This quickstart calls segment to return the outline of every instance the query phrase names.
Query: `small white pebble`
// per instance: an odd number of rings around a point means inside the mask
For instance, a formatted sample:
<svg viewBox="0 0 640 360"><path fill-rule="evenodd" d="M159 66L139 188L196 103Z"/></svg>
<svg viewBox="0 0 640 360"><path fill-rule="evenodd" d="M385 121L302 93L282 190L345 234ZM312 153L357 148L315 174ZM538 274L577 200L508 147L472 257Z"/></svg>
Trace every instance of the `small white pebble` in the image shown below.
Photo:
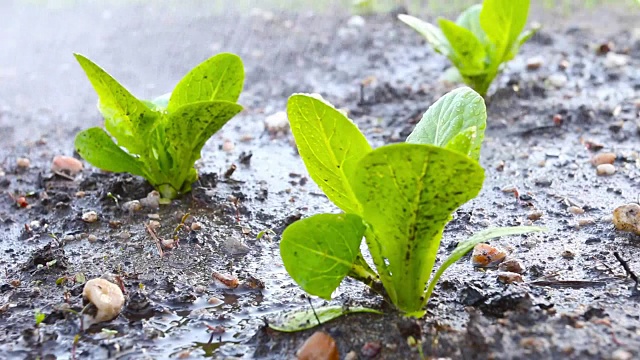
<svg viewBox="0 0 640 360"><path fill-rule="evenodd" d="M567 211L572 214L577 215L583 214L586 212L581 207L575 206L571 206L567 208Z"/></svg>
<svg viewBox="0 0 640 360"><path fill-rule="evenodd" d="M41 226L41 225L40 221L36 220L32 220L29 225L32 230L38 230Z"/></svg>
<svg viewBox="0 0 640 360"><path fill-rule="evenodd" d="M273 114L265 118L264 123L266 130L271 134L286 133L289 128L289 123L286 112L281 111Z"/></svg>
<svg viewBox="0 0 640 360"><path fill-rule="evenodd" d="M98 239L96 235L90 234L89 236L88 234L87 240L92 243L95 243Z"/></svg>
<svg viewBox="0 0 640 360"><path fill-rule="evenodd" d="M27 158L18 158L16 162L16 165L21 168L29 168L30 166L30 160Z"/></svg>
<svg viewBox="0 0 640 360"><path fill-rule="evenodd" d="M548 84L556 88L561 88L565 86L567 84L568 80L566 75L562 74L552 74L547 78Z"/></svg>
<svg viewBox="0 0 640 360"><path fill-rule="evenodd" d="M605 67L610 69L615 68L623 67L627 65L629 61L629 56L624 54L619 54L612 52L608 52L605 59L603 63Z"/></svg>
<svg viewBox="0 0 640 360"><path fill-rule="evenodd" d="M205 292L206 288L204 286L200 285L196 286L194 290L195 290L196 293L201 294Z"/></svg>
<svg viewBox="0 0 640 360"><path fill-rule="evenodd" d="M354 15L347 21L347 25L351 27L364 27L366 23L366 21L363 17L358 15Z"/></svg>
<svg viewBox="0 0 640 360"><path fill-rule="evenodd" d="M152 220L160 220L160 215L156 213L152 213L154 214L148 214L147 217Z"/></svg>
<svg viewBox="0 0 640 360"><path fill-rule="evenodd" d="M191 226L191 230L196 231L198 231L202 229L202 224L198 222L193 222Z"/></svg>
<svg viewBox="0 0 640 360"><path fill-rule="evenodd" d="M596 171L597 175L602 176L606 176L613 175L616 171L616 169L614 165L610 164L601 164L597 166Z"/></svg>
<svg viewBox="0 0 640 360"><path fill-rule="evenodd" d="M75 240L75 236L71 234L68 234L63 237L63 239L66 243L67 242Z"/></svg>
<svg viewBox="0 0 640 360"><path fill-rule="evenodd" d="M626 350L622 349L616 349L611 355L611 360L632 360L634 355L630 352Z"/></svg>
<svg viewBox="0 0 640 360"><path fill-rule="evenodd" d="M89 211L82 214L82 220L88 223L92 223L97 221L98 219L98 214L94 211Z"/></svg>

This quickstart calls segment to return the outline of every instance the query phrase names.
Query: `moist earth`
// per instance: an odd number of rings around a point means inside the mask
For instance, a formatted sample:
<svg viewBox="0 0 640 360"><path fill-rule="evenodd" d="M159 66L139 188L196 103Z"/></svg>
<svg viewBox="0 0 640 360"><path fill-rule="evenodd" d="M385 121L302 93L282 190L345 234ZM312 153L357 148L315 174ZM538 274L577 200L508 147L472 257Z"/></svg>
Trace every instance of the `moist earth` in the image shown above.
<svg viewBox="0 0 640 360"><path fill-rule="evenodd" d="M405 319L380 297L348 278L329 301L308 298L288 276L278 255L279 236L287 225L310 214L338 211L308 177L289 132L266 131L263 119L285 109L286 99L293 92L318 92L352 118L374 146L404 140L431 102L458 85L449 83L443 75L450 64L390 14L354 19L340 11L284 12L202 9L193 6L134 4L108 6L91 3L57 8L8 0L0 6L3 22L0 64L0 225L0 265L0 358L51 359L59 358L124 359L201 357L291 359L304 340L319 329L333 336L343 358L380 359L458 358L471 359L630 359L640 356L640 294L613 252L628 260L630 271L640 272L640 237L613 229L612 212L617 206L638 201L640 185L640 33L636 8L610 7L565 16L548 9L536 9L529 18L545 25L497 79L488 97L488 127L481 160L487 174L482 194L458 210L447 227L438 258L441 262L460 240L490 226L540 225L548 229L544 233L491 240L524 265L523 283L500 283L496 269L475 270L466 256L442 276L423 320ZM72 138L79 129L103 123L95 107L96 97L70 53L81 52L98 62L139 96L149 98L167 91L187 70L214 53L227 50L243 56L248 78L240 101L246 108L205 146L194 191L167 205L130 212L122 204L145 197L152 189L141 178L101 172L88 166L76 177L54 175L49 168L54 155L73 155ZM82 310L83 281L103 276L123 287L127 301L120 317L82 330L77 313ZM352 314L299 333L279 333L265 326L279 313L311 306L327 305L367 306L384 311L384 315ZM615 174L599 177L589 159L599 152L615 152ZM234 290L213 278L214 273L239 280ZM90 224L81 219L87 211L96 211L99 220ZM17 165L18 157L31 160L28 169ZM44 313L44 320L36 327L36 313Z"/></svg>

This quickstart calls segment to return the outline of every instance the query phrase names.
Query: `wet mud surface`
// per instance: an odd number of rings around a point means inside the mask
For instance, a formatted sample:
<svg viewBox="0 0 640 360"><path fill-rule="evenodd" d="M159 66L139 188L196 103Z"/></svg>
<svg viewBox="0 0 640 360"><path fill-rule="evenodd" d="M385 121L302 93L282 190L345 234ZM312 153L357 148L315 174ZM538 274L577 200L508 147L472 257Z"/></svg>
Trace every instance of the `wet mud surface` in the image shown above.
<svg viewBox="0 0 640 360"><path fill-rule="evenodd" d="M365 18L363 26L344 17L305 13L293 15L256 11L236 17L179 8L170 13L152 5L50 9L10 2L0 6L5 27L0 32L6 41L0 62L0 266L0 358L50 359L85 358L289 358L314 330L293 334L278 333L263 326L277 313L310 306L306 297L287 275L279 259L278 238L285 226L301 217L335 209L309 179L289 133L268 133L263 119L284 109L287 96L294 92L317 92L347 112L375 146L404 140L431 102L457 85L441 81L449 62L429 49L418 36L388 15ZM356 282L346 279L331 304L368 306L384 310L386 315L352 315L318 326L335 338L342 358L411 359L425 357L496 359L630 359L640 356L640 296L613 253L618 251L636 273L640 273L640 236L615 231L610 218L616 206L638 201L640 190L640 35L635 18L620 11L601 9L597 19L574 21L536 13L531 17L545 25L493 85L488 106L488 128L481 161L488 174L481 195L458 210L444 235L439 257L441 261L461 239L489 226L542 225L548 232L491 241L525 266L522 283L502 284L496 269L474 270L468 256L445 273L428 306L428 315L420 320L402 319L381 299ZM72 139L78 129L101 124L93 93L70 52L83 52L109 71L137 95L149 97L165 92L190 68L216 51L231 51L243 56L248 75L241 102L246 108L205 146L199 168L201 176L193 191L170 205L127 211L125 202L145 198L152 189L141 179L87 168L72 180L50 173L53 155L73 155ZM123 286L127 300L124 311L117 319L82 330L76 312L82 311L82 281L103 276ZM596 153L615 152L615 175L598 176L590 160ZM233 290L211 277L215 273L239 279ZM90 210L98 213L98 221L87 224L81 216ZM596 50L610 41L613 45L608 55ZM37 309L46 315L38 327L34 326ZM17 167L18 157L31 160L28 168ZM417 346L408 346L409 335L421 341ZM600 20L608 19L611 25L602 31ZM19 24L27 20L34 24L31 30ZM159 245L147 228L155 229ZM238 168L226 177L232 164ZM313 306L326 304L314 298Z"/></svg>

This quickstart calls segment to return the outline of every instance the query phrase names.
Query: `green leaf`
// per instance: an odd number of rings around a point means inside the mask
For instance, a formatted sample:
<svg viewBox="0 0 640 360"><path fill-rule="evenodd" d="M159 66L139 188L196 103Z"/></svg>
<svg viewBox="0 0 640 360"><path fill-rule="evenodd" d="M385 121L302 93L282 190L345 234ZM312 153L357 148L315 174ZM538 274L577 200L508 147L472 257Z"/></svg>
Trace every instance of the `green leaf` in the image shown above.
<svg viewBox="0 0 640 360"><path fill-rule="evenodd" d="M515 227L491 228L477 233L471 237L459 243L452 253L449 255L438 269L430 282L427 290L425 293L425 305L428 301L437 282L446 269L461 258L477 244L495 238L505 236L517 235L535 232L546 231L545 228L528 226L519 226Z"/></svg>
<svg viewBox="0 0 640 360"><path fill-rule="evenodd" d="M165 94L157 97L150 101L143 101L147 107L156 111L165 111L168 105L171 95L171 93L167 93Z"/></svg>
<svg viewBox="0 0 640 360"><path fill-rule="evenodd" d="M485 32L495 47L495 58L498 63L502 62L507 57L509 52L523 30L526 24L530 4L530 0L484 0L480 17L480 23Z"/></svg>
<svg viewBox="0 0 640 360"><path fill-rule="evenodd" d="M482 9L482 4L477 4L470 7L462 13L459 16L456 20L456 24L467 29L471 31L480 42L486 47L487 39L486 34L482 28L480 22L480 13Z"/></svg>
<svg viewBox="0 0 640 360"><path fill-rule="evenodd" d="M322 324L344 315L356 313L370 313L382 315L382 312L372 309L363 307L325 306L313 309L307 309L280 314L277 318L268 320L268 325L271 329L282 332L295 332L310 329L318 325L318 318Z"/></svg>
<svg viewBox="0 0 640 360"><path fill-rule="evenodd" d="M540 28L539 26L526 31L522 32L516 41L512 46L505 60L505 61L512 60L517 54L524 43L530 40Z"/></svg>
<svg viewBox="0 0 640 360"><path fill-rule="evenodd" d="M143 165L139 160L128 154L115 144L109 135L101 128L96 127L84 130L76 135L74 144L77 152L87 161L94 166L101 169L113 172L127 172L134 175L145 176L143 169Z"/></svg>
<svg viewBox="0 0 640 360"><path fill-rule="evenodd" d="M117 141L119 145L128 149L130 153L143 154L146 148L146 139L159 118L159 114L151 110L141 101L136 98L104 70L87 58L79 54L74 55L86 74L99 97L99 109L105 118L105 126L107 130Z"/></svg>
<svg viewBox="0 0 640 360"><path fill-rule="evenodd" d="M333 203L347 213L360 213L361 207L354 195L348 180L360 159L371 151L371 147L356 125L344 115L327 103L310 95L296 94L289 98L287 106L287 112L292 132L294 137L301 157L311 177Z"/></svg>
<svg viewBox="0 0 640 360"><path fill-rule="evenodd" d="M172 93L167 108L170 113L185 105L196 102L213 101L219 100L231 102L236 102L242 90L244 79L244 68L241 59L236 55L228 53L223 53L212 57L197 66L193 69L177 84Z"/></svg>
<svg viewBox="0 0 640 360"><path fill-rule="evenodd" d="M35 322L36 327L37 327L45 320L46 316L40 309L36 309L34 312L34 316Z"/></svg>
<svg viewBox="0 0 640 360"><path fill-rule="evenodd" d="M413 131L408 137L406 142L416 144L429 144L454 150L461 152L474 159L478 160L486 126L487 113L483 98L469 87L461 87L446 94L436 101L425 113Z"/></svg>
<svg viewBox="0 0 640 360"><path fill-rule="evenodd" d="M374 232L378 248L371 246L372 241L367 234L367 242L384 286L393 302L402 312L418 312L424 303L422 297L432 269L444 227L449 220L453 211L479 193L484 179L484 171L477 162L464 155L435 146L407 143L384 146L366 155L360 162L352 180L354 191L364 208L363 218Z"/></svg>
<svg viewBox="0 0 640 360"><path fill-rule="evenodd" d="M198 102L186 105L179 108L167 116L165 134L166 138L169 143L168 147L175 163L185 165L185 168L191 168L196 160L200 158L200 151L208 139L213 135L227 122L234 116L242 110L242 106L235 103L224 101L208 101L204 102Z"/></svg>
<svg viewBox="0 0 640 360"><path fill-rule="evenodd" d="M399 14L397 18L406 24L422 35L433 48L437 52L445 56L449 57L452 51L451 47L447 39L444 35L441 30L429 23L409 15L403 14Z"/></svg>
<svg viewBox="0 0 640 360"><path fill-rule="evenodd" d="M451 61L454 63L462 75L473 75L481 73L485 70L486 51L482 42L469 30L447 19L439 18L438 22L443 33L447 39L453 51L453 56L450 56Z"/></svg>
<svg viewBox="0 0 640 360"><path fill-rule="evenodd" d="M348 214L319 214L296 222L288 226L283 233L280 245L280 250L283 263L287 271L300 287L310 294L330 300L331 295L351 269L352 265L360 252L359 248L366 228L358 215Z"/></svg>

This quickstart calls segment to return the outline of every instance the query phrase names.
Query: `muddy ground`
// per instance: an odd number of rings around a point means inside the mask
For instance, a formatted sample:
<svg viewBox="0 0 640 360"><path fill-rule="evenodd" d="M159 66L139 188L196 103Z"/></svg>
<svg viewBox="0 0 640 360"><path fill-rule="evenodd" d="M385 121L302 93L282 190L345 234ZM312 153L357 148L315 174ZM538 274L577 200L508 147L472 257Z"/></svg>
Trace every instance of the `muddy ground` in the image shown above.
<svg viewBox="0 0 640 360"><path fill-rule="evenodd" d="M9 0L0 4L0 153L0 265L0 358L24 359L113 358L290 358L313 330L295 334L276 333L263 325L279 312L309 306L301 290L288 278L279 258L278 243L283 227L302 216L336 210L308 178L289 134L268 134L264 128L264 118L281 110L292 92L319 92L338 107L344 108L375 145L403 140L432 101L456 86L440 79L449 62L431 51L418 36L388 15L368 16L362 24L346 15L299 12L294 14L253 10L251 14L172 5L78 5L56 8ZM495 83L491 91L487 136L481 157L488 174L482 194L459 210L445 232L440 260L462 239L488 226L534 224L548 227L547 233L491 241L525 264L524 283L502 285L493 270L474 270L467 258L450 268L437 287L424 320L403 320L385 303L356 282L346 280L331 303L369 306L385 310L386 315L353 315L319 326L335 338L342 357L389 359L420 359L418 348L407 345L407 336L418 338L424 357L513 359L517 358L628 359L640 357L640 297L612 252L618 251L636 273L640 273L640 236L614 231L610 216L615 206L638 201L640 185L640 37L638 8L609 7L567 15L537 9L530 18L545 25ZM54 154L73 155L72 140L77 130L102 123L95 106L95 95L70 53L81 51L111 72L137 95L148 98L166 92L190 68L217 51L233 51L244 57L248 80L240 102L247 108L207 143L199 164L201 176L192 193L164 207L129 213L120 207L124 202L145 197L151 189L138 177L102 173L88 167L73 180L51 174L49 167ZM124 313L115 320L83 331L74 312L82 309L82 280L103 276L122 282L128 299ZM144 227L152 218L159 222L158 236L169 240L184 214L189 214L186 227L178 232L179 245L162 256ZM597 152L616 152L616 174L598 177L589 159ZM230 290L212 281L212 272L238 277L241 286ZM99 221L83 223L81 215L96 210ZM540 69L528 71L526 63L541 55ZM597 47L612 42L611 54L598 54ZM16 166L20 156L31 160L28 170ZM36 309L47 315L38 327L34 326ZM30 206L21 209L14 200L23 195ZM223 175L233 163L239 167L228 179ZM584 209L584 214L569 213L570 205ZM221 149L225 140L235 144L229 152ZM201 230L185 230L195 221L201 224ZM256 237L268 228L274 235ZM314 298L314 307L326 303Z"/></svg>

